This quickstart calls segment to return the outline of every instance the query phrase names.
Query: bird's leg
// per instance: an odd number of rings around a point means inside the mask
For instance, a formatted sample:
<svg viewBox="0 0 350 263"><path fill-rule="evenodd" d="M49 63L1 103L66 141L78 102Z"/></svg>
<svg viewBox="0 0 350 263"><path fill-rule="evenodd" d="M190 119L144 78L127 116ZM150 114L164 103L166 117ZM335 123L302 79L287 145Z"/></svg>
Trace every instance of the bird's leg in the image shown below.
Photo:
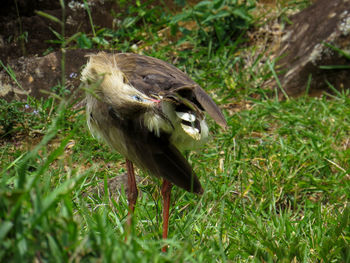
<svg viewBox="0 0 350 263"><path fill-rule="evenodd" d="M167 239L168 234L168 230L169 212L171 195L172 183L164 179L161 190L162 195L163 199L163 239ZM165 246L162 248L162 252L166 252L167 250L167 246Z"/></svg>
<svg viewBox="0 0 350 263"><path fill-rule="evenodd" d="M126 161L127 170L128 180L128 202L129 208L127 222L127 223L130 227L132 223L132 215L134 211L136 202L138 195L138 191L137 189L135 176L134 171L133 164L131 161L127 160Z"/></svg>

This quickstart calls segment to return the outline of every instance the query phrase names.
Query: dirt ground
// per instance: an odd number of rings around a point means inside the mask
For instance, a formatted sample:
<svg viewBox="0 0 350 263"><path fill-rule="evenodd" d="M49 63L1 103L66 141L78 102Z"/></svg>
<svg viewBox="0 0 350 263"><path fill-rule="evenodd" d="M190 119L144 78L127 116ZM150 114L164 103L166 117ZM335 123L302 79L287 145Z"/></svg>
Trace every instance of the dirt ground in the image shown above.
<svg viewBox="0 0 350 263"><path fill-rule="evenodd" d="M0 12L0 59L4 62L8 62L12 59L21 57L35 55L39 56L59 49L59 44L52 43L52 40L58 40L53 32L54 31L61 33L61 28L59 24L37 14L36 11L42 11L59 19L62 19L62 11L59 0L2 0ZM81 1L70 0L72 1L65 1L65 15L66 19L65 32L65 36L70 36L78 32L91 34L91 27L88 15ZM111 13L118 14L125 12L126 5L120 6L114 1L89 0L89 5L94 25L100 28L112 28L116 26L112 19L116 18ZM175 5L173 0L168 0L164 1L154 1L153 5L160 5L167 9L174 10L181 8Z"/></svg>

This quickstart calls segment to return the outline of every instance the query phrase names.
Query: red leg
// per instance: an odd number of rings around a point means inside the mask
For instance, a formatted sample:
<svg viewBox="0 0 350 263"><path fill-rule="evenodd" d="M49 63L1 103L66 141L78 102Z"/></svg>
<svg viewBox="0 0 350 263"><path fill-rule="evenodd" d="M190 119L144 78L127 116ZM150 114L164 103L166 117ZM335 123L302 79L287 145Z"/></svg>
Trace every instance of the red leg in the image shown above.
<svg viewBox="0 0 350 263"><path fill-rule="evenodd" d="M168 229L169 213L171 194L172 184L168 181L164 179L162 186L161 191L163 198L163 239L166 239L168 235ZM162 252L166 252L167 250L167 246L165 246L162 248Z"/></svg>
<svg viewBox="0 0 350 263"><path fill-rule="evenodd" d="M130 227L132 223L132 215L134 211L136 202L138 196L138 192L136 184L135 176L134 171L133 164L131 161L127 160L126 161L127 170L128 180L128 199L129 207L127 223Z"/></svg>

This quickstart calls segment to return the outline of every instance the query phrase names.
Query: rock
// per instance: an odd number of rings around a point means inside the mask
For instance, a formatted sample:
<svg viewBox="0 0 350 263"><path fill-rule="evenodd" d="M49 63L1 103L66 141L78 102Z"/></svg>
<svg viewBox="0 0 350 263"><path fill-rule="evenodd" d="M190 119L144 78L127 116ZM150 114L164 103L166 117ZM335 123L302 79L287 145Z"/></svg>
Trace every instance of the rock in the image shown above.
<svg viewBox="0 0 350 263"><path fill-rule="evenodd" d="M48 97L52 93L58 93L55 89L61 82L62 77L61 72L61 67L62 53L58 51L42 57L32 56L34 57L22 57L18 59L11 60L7 66L8 69L14 73L15 79L11 77L4 68L0 69L0 97L9 101L14 100L26 100L27 95L40 99L42 97ZM91 50L66 50L65 69L65 77L66 81L64 94L68 95L76 90L75 95L79 96L83 94L83 91L78 90L80 82L80 72L82 67L87 61L86 55L94 52Z"/></svg>
<svg viewBox="0 0 350 263"><path fill-rule="evenodd" d="M281 58L276 67L279 72L279 79L284 90L288 96L298 96L305 93L308 83L310 88L309 93L312 95L319 95L323 90L330 91L329 83L338 89L350 88L350 60L331 47L335 47L346 52L350 55L350 0L318 0L314 4L297 14L291 17L292 24L286 29L277 55ZM338 69L326 69L321 67L324 66L338 66ZM280 97L284 97L283 92L280 92Z"/></svg>

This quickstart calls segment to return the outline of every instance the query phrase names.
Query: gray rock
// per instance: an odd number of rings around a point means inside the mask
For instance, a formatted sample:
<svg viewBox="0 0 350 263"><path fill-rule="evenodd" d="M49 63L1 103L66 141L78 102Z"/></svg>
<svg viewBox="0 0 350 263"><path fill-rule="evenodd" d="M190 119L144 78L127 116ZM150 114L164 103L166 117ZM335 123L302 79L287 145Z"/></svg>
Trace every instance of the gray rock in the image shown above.
<svg viewBox="0 0 350 263"><path fill-rule="evenodd" d="M342 55L332 47L345 51L350 55L350 0L318 0L311 6L290 18L293 23L286 30L277 55L282 58L278 61L276 69L279 73L279 78L282 87L288 96L298 96L304 94L309 83L309 91L311 95L319 95L323 90L330 91L329 83L338 89L350 88L350 59ZM327 69L323 66L337 66L337 68ZM283 92L280 91L280 97L284 97Z"/></svg>

